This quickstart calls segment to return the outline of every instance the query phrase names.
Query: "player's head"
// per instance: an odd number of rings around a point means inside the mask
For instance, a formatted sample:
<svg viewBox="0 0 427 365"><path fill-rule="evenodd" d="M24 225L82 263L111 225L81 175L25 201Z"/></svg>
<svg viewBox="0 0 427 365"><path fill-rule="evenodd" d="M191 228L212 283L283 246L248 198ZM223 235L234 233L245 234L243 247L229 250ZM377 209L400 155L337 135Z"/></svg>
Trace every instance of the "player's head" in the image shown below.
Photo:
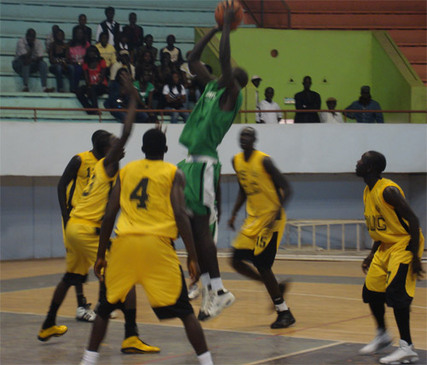
<svg viewBox="0 0 427 365"><path fill-rule="evenodd" d="M143 135L142 142L142 147L141 149L146 156L147 159L163 159L164 154L166 153L168 149L166 143L166 137L165 133L158 128L154 128L149 130Z"/></svg>
<svg viewBox="0 0 427 365"><path fill-rule="evenodd" d="M253 150L254 144L256 140L256 132L254 128L250 127L246 127L241 131L240 136L240 147L245 151L249 151Z"/></svg>
<svg viewBox="0 0 427 365"><path fill-rule="evenodd" d="M101 157L105 156L107 152L111 145L113 135L110 133L104 130L98 130L93 133L92 138L92 142L93 148Z"/></svg>
<svg viewBox="0 0 427 365"><path fill-rule="evenodd" d="M248 76L247 72L243 69L239 67L235 67L232 71L234 79L236 80L242 89L247 85L248 81Z"/></svg>
<svg viewBox="0 0 427 365"><path fill-rule="evenodd" d="M385 170L386 166L386 159L384 155L376 151L368 151L363 154L361 158L357 163L356 168L356 175L361 177L365 177L369 175L378 176Z"/></svg>

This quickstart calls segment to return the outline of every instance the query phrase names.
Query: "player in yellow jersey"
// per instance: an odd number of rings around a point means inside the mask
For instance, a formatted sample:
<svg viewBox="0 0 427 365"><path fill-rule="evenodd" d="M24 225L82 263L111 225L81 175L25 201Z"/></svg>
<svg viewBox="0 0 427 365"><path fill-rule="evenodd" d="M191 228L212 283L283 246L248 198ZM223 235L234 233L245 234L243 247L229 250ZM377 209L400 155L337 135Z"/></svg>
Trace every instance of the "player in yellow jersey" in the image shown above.
<svg viewBox="0 0 427 365"><path fill-rule="evenodd" d="M88 183L96 163L105 156L107 148L110 144L111 133L104 130L98 130L93 133L91 140L93 146L92 150L79 153L72 158L67 165L58 183L57 187L59 204L61 209L63 227L64 245L67 250L67 245L65 237L65 228L70 216L72 208L75 207L84 189ZM92 322L95 318L96 314L92 310L83 293L83 286L81 282L75 282L75 289L77 300L76 320L87 321Z"/></svg>
<svg viewBox="0 0 427 365"><path fill-rule="evenodd" d="M84 354L81 365L93 365L97 363L99 355L98 350L107 328L110 313L136 283L140 283L144 288L151 306L159 319L180 318L184 325L187 336L197 355L200 364L206 365L213 364L210 352L208 351L203 331L195 316L189 300L182 270L172 242L180 232L188 253L187 265L192 280L197 280L200 275L190 222L186 210L184 194L185 179L183 173L175 166L162 160L167 150L166 137L160 129L151 129L144 134L142 150L145 154L145 159L134 161L123 167L111 194L101 229L99 246L95 270L96 275L102 280L101 272L105 267L105 283L107 290L107 302L102 303L98 311L87 349ZM117 223L116 237L113 241L107 267L105 259L105 253L119 209L120 213Z"/></svg>
<svg viewBox="0 0 427 365"><path fill-rule="evenodd" d="M293 324L295 320L283 297L286 286L284 282L278 283L272 270L272 266L285 228L286 216L282 205L288 201L291 195L290 185L274 164L269 156L253 148L256 140L256 133L254 128L248 127L242 130L240 136L240 145L243 151L233 157L232 163L237 175L240 188L238 196L232 211L232 215L228 222L230 228L235 229L234 223L238 211L246 201L247 217L244 222L239 233L233 243L233 255L230 263L236 271L250 278L261 282L265 285L277 312L277 320L271 324L271 328L286 328ZM255 271L249 263L256 267Z"/></svg>
<svg viewBox="0 0 427 365"><path fill-rule="evenodd" d="M424 238L420 229L418 219L406 200L402 189L394 182L381 176L386 166L386 159L381 153L374 151L369 151L363 154L356 167L356 175L363 178L366 184L363 197L364 203L364 213L369 233L374 242L371 252L363 262L362 268L365 273L368 269L363 291L363 301L368 303L377 325L377 335L372 342L360 349L360 354L373 354L390 345L392 340L387 332L384 318L386 305L393 308L395 318L400 334L399 348L388 356L380 358L380 364L395 364L416 362L419 358L413 347L410 331L410 305L414 295L417 276L421 277L424 271L420 260L424 247Z"/></svg>

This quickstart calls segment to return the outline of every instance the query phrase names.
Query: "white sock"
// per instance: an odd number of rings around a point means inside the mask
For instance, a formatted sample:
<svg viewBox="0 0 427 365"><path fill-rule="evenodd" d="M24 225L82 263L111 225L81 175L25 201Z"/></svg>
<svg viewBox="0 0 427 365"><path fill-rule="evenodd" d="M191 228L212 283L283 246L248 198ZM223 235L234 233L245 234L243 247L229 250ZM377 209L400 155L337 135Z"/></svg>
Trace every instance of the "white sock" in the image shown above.
<svg viewBox="0 0 427 365"><path fill-rule="evenodd" d="M206 352L200 355L198 355L199 364L202 365L214 365L211 354L209 351Z"/></svg>
<svg viewBox="0 0 427 365"><path fill-rule="evenodd" d="M209 273L203 273L202 275L201 273L200 279L203 287L209 289L210 284L211 286L211 281Z"/></svg>
<svg viewBox="0 0 427 365"><path fill-rule="evenodd" d="M211 279L212 291L215 293L222 289L224 289L223 285L222 280L219 276L218 278L213 278Z"/></svg>
<svg viewBox="0 0 427 365"><path fill-rule="evenodd" d="M275 307L275 308L277 312L281 312L285 311L289 309L285 301L282 301L284 302L280 304L276 304Z"/></svg>
<svg viewBox="0 0 427 365"><path fill-rule="evenodd" d="M85 350L82 361L81 360L81 365L96 365L99 357L99 353L94 351Z"/></svg>

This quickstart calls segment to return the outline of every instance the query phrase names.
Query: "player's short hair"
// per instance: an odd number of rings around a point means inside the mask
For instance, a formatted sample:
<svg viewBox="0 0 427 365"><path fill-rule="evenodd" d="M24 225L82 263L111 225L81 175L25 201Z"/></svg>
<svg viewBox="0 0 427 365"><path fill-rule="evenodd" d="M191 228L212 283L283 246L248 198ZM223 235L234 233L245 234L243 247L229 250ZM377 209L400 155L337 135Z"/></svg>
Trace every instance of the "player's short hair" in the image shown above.
<svg viewBox="0 0 427 365"><path fill-rule="evenodd" d="M240 134L243 135L243 134L251 136L255 139L256 137L256 130L252 127L247 127L243 128Z"/></svg>
<svg viewBox="0 0 427 365"><path fill-rule="evenodd" d="M111 137L112 135L111 133L104 130L98 130L93 133L92 138L92 144L95 150L99 152L103 152L109 146Z"/></svg>
<svg viewBox="0 0 427 365"><path fill-rule="evenodd" d="M148 156L154 156L163 155L166 151L166 136L160 129L156 128L152 128L145 133L142 138L142 149L144 153Z"/></svg>
<svg viewBox="0 0 427 365"><path fill-rule="evenodd" d="M369 162L374 169L377 173L381 173L385 170L386 166L386 159L384 155L379 152L375 151L368 151L366 154L369 160Z"/></svg>

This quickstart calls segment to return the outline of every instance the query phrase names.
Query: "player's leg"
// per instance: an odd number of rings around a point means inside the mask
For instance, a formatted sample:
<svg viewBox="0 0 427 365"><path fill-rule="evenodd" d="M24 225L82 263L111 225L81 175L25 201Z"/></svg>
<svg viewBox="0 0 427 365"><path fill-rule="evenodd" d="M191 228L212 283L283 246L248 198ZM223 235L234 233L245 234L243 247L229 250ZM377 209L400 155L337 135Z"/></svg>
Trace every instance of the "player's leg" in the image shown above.
<svg viewBox="0 0 427 365"><path fill-rule="evenodd" d="M232 245L233 249L233 253L230 262L232 267L239 273L253 280L263 282L263 281L258 271L253 268L254 252L257 237L250 237L244 234L240 231L233 241ZM251 217L247 217L243 226L244 226L252 221ZM252 265L248 264L249 261Z"/></svg>
<svg viewBox="0 0 427 365"><path fill-rule="evenodd" d="M213 365L212 357L210 352L208 349L205 337L201 326L199 321L195 317L194 312L181 318L182 322L183 322L187 337L192 346L196 353L200 364L203 365Z"/></svg>

